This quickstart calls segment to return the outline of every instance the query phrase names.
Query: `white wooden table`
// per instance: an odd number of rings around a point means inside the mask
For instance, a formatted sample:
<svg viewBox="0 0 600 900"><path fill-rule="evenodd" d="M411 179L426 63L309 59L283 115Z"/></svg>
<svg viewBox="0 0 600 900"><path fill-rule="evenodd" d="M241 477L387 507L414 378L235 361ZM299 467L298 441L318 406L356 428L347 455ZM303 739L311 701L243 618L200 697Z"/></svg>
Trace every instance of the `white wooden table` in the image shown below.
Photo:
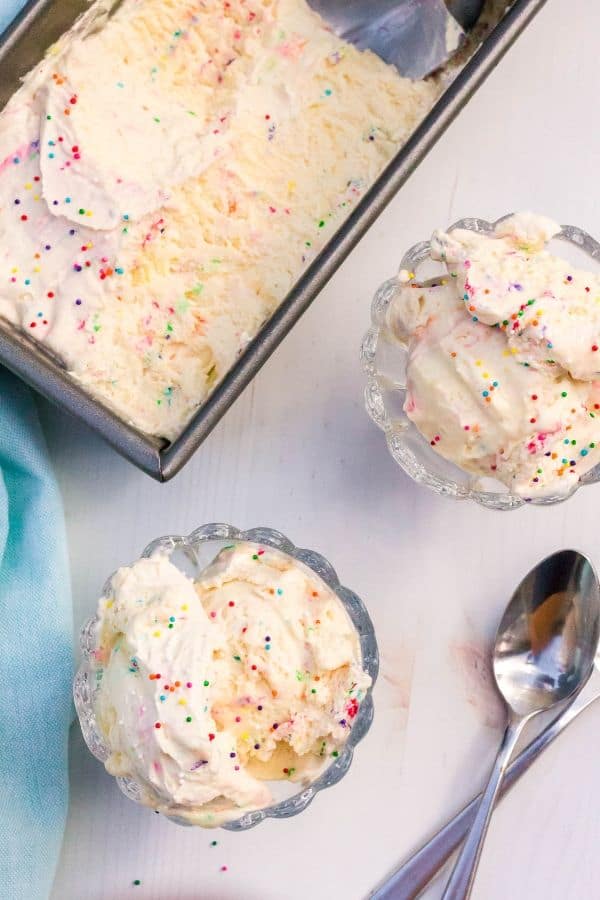
<svg viewBox="0 0 600 900"><path fill-rule="evenodd" d="M404 248L466 214L493 218L516 208L530 208L600 233L597 178L600 167L598 104L600 7L595 0L551 0L359 246L286 341L182 473L170 485L157 485L125 462L85 428L45 407L44 417L65 500L70 539L77 628L91 612L107 573L136 557L147 542L162 532L186 532L207 521L224 520L245 527L262 524L282 529L298 544L317 548L333 561L344 581L365 598L378 629L382 659L374 728L358 751L350 774L296 819L268 822L244 834L181 829L124 799L73 728L70 817L53 900L307 900L360 900L381 877L480 787L499 737L499 712L484 676L483 655L514 584L539 557L566 544L583 549L600 564L599 487L586 489L563 506L501 514L439 498L405 478L388 455L384 439L363 412L359 344L368 323L370 299L377 285L394 271ZM590 710L539 762L494 816L474 892L475 900L593 900L600 897L600 707ZM439 883L426 896L440 897Z"/></svg>

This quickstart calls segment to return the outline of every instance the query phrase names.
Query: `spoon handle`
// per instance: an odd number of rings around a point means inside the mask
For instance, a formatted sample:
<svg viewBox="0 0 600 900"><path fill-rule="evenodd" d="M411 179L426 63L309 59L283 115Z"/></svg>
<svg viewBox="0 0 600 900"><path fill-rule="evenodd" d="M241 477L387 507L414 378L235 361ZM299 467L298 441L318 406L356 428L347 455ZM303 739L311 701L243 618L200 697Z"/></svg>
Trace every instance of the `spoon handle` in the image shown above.
<svg viewBox="0 0 600 900"><path fill-rule="evenodd" d="M491 816L511 755L528 717L511 718L507 726L487 785L484 791L472 826L450 876L442 900L468 900L471 891Z"/></svg>
<svg viewBox="0 0 600 900"><path fill-rule="evenodd" d="M464 839L473 823L481 796L479 794L404 863L382 884L371 893L369 900L415 900L440 870ZM591 704L600 698L600 691L597 675L592 678L593 690L586 690L568 707L560 714L528 745L510 765L500 789L500 796L504 796L527 770L537 758L562 732L573 720Z"/></svg>

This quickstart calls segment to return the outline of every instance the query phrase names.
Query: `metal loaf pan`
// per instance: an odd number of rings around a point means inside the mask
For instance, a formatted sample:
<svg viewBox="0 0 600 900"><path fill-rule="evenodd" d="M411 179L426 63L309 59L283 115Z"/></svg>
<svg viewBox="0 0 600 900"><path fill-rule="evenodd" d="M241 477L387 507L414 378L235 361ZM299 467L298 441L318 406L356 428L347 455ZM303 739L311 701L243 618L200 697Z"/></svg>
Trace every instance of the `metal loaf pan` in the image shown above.
<svg viewBox="0 0 600 900"><path fill-rule="evenodd" d="M88 424L127 459L159 481L169 480L183 467L227 410L244 389L450 123L541 7L546 0L516 0L495 28L484 39L478 50L443 94L409 140L398 152L349 217L303 274L276 311L248 346L224 379L199 409L180 437L170 444L143 434L124 422L72 380L64 368L35 341L6 323L0 323L0 362L49 399ZM20 15L0 39L0 109L17 88L19 79L40 61L46 49L73 24L76 18L88 5L84 0L30 0Z"/></svg>

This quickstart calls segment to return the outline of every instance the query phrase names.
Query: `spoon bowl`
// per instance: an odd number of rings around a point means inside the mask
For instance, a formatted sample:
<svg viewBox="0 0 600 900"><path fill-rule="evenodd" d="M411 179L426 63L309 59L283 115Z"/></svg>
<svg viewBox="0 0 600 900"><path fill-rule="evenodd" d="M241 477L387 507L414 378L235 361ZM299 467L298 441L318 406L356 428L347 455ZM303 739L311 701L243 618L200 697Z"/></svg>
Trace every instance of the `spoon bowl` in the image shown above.
<svg viewBox="0 0 600 900"><path fill-rule="evenodd" d="M574 550L564 550L551 555L535 567L517 587L500 623L496 637L493 665L496 682L508 706L516 713L522 716L545 710L566 699L581 687L591 671L598 643L600 622L598 611L600 607L599 585L592 565L586 557Z"/></svg>

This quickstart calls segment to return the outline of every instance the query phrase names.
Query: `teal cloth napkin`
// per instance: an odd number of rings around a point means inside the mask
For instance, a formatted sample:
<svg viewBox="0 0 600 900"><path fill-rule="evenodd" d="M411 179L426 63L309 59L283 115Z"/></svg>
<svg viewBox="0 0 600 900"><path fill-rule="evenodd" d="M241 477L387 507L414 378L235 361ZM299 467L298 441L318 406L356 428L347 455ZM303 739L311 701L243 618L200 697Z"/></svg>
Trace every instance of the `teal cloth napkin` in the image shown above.
<svg viewBox="0 0 600 900"><path fill-rule="evenodd" d="M29 389L6 371L0 371L0 900L45 900L49 897L63 836L68 800L68 730L71 719L72 639L71 598L62 505ZM25 0L0 0L0 34L25 4Z"/></svg>
<svg viewBox="0 0 600 900"><path fill-rule="evenodd" d="M16 15L26 4L26 0L0 0L0 34L4 31Z"/></svg>
<svg viewBox="0 0 600 900"><path fill-rule="evenodd" d="M26 386L0 367L0 900L45 900L49 897L63 835L68 801L67 743L71 718L72 628L69 574L61 499L49 465L48 455L32 397Z"/></svg>

